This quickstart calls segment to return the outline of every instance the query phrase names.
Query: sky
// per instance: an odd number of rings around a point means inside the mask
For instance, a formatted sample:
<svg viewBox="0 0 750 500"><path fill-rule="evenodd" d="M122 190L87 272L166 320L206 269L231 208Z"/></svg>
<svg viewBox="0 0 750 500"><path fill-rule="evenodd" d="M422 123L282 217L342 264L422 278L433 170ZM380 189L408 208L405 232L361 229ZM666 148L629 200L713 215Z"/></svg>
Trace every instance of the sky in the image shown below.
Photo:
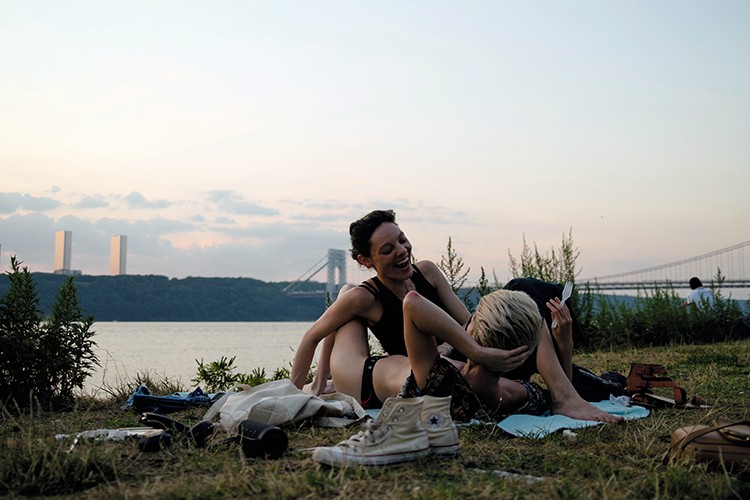
<svg viewBox="0 0 750 500"><path fill-rule="evenodd" d="M0 0L0 265L6 272L13 254L34 272L53 271L55 231L72 230L72 268L93 275L109 275L109 238L121 234L128 237L127 273L170 276L250 277L266 281L296 280L332 249L349 249L348 224L374 209L394 209L418 259L441 260L449 238L476 282L481 268L503 281L509 279L508 254L519 257L524 239L544 252L559 247L564 234L572 234L582 278L637 270L695 256L747 241L750 176L750 4L746 1L286 1L81 1ZM350 261L347 275L351 283L370 275Z"/></svg>

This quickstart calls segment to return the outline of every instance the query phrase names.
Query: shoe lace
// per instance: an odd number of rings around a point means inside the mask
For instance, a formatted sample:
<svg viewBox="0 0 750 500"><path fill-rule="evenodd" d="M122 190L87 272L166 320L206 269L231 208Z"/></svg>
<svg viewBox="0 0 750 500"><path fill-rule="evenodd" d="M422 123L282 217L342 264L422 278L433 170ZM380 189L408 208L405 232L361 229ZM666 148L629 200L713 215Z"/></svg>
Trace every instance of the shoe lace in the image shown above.
<svg viewBox="0 0 750 500"><path fill-rule="evenodd" d="M369 420L361 424L361 429L359 432L340 444L344 446L351 446L356 447L359 445L370 443L371 444L380 440L386 433L390 426L382 424L372 420Z"/></svg>

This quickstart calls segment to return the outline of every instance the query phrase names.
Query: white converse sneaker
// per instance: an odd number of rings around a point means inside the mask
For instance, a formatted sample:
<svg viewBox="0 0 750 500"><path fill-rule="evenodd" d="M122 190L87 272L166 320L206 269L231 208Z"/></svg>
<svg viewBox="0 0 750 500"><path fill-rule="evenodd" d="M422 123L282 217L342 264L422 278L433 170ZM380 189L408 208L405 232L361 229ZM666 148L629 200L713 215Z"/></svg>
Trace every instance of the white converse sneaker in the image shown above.
<svg viewBox="0 0 750 500"><path fill-rule="evenodd" d="M366 422L360 432L333 447L318 447L313 452L313 461L333 466L343 466L351 464L366 465L385 465L414 460L428 455L430 451L430 444L420 417L423 404L422 398L401 398L391 397L386 400L376 419Z"/></svg>
<svg viewBox="0 0 750 500"><path fill-rule="evenodd" d="M427 434L431 453L437 455L457 455L460 450L460 445L457 428L451 417L450 410L451 396L443 397L423 396L423 404L421 418L423 426Z"/></svg>

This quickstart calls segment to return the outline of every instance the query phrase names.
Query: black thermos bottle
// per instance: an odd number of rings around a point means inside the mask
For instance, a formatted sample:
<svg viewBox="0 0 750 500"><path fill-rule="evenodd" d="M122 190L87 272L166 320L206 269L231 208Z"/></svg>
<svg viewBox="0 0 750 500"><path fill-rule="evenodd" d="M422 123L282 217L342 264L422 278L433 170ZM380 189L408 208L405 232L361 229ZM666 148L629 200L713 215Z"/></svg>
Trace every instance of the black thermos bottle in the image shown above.
<svg viewBox="0 0 750 500"><path fill-rule="evenodd" d="M240 422L238 431L243 452L246 457L250 458L254 457L277 458L283 455L287 448L288 442L288 438L284 431L277 427L265 424L248 419Z"/></svg>

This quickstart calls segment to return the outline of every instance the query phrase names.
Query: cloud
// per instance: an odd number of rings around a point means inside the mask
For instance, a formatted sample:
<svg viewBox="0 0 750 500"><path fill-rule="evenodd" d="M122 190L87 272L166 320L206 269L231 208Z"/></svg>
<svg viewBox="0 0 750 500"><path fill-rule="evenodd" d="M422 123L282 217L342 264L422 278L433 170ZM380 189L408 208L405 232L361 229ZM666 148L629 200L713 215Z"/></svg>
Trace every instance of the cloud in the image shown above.
<svg viewBox="0 0 750 500"><path fill-rule="evenodd" d="M163 199L152 201L147 200L141 193L134 191L124 197L129 208L136 209L141 208L152 209L165 208L170 206L170 202Z"/></svg>
<svg viewBox="0 0 750 500"><path fill-rule="evenodd" d="M51 198L45 197L36 197L28 194L16 193L0 193L0 213L11 214L20 210L25 210L33 212L44 212L58 207L60 202Z"/></svg>
<svg viewBox="0 0 750 500"><path fill-rule="evenodd" d="M234 223L235 222L232 218L224 216L219 216L214 219L214 223L216 224L225 225L229 225Z"/></svg>
<svg viewBox="0 0 750 500"><path fill-rule="evenodd" d="M17 214L6 218L0 218L0 230L3 259L1 263L3 270L7 269L8 260L4 259L6 255L14 255L20 260L27 264L32 271L36 270L47 269L51 270L54 264L54 234L56 230L55 220L43 214L37 213L22 215Z"/></svg>
<svg viewBox="0 0 750 500"><path fill-rule="evenodd" d="M4 269L7 264L6 256L15 255L34 272L51 272L54 261L55 232L66 229L73 233L72 250L72 267L88 274L107 274L109 267L108 263L110 240L113 235L128 235L128 246L129 258L137 259L141 257L159 259L165 262L185 260L177 256L178 252L167 239L168 234L194 230L197 225L187 222L160 218L149 220L130 221L122 219L110 218L91 220L69 215L57 219L41 214L33 213L23 215L17 214L4 218L0 218L0 230L3 260L0 264ZM142 269L141 274L159 274L158 267L154 269Z"/></svg>
<svg viewBox="0 0 750 500"><path fill-rule="evenodd" d="M358 219L373 210L386 210L391 209L396 212L397 220L406 219L413 223L420 223L441 225L460 224L473 224L466 212L442 205L429 204L405 199L386 200L382 199L373 199L364 203L346 204L329 200L323 201L300 200L290 201L290 203L301 207L303 211L289 215L292 220L320 224L334 223L346 227L353 221Z"/></svg>
<svg viewBox="0 0 750 500"><path fill-rule="evenodd" d="M279 211L275 209L264 207L252 202L245 201L241 194L228 190L214 190L207 193L207 198L209 202L215 204L219 209L233 214L244 215L258 215L265 216L278 215Z"/></svg>
<svg viewBox="0 0 750 500"><path fill-rule="evenodd" d="M124 235L128 237L128 274L155 274L173 277L198 276L219 276L250 277L267 281L282 281L295 279L324 256L330 248L346 249L350 246L347 231L350 222L377 208L395 208L406 231L418 241L423 255L439 255L444 245L443 237L437 244L438 250L429 250L426 238L420 235L442 223L462 226L466 224L467 215L440 206L402 200L388 202L367 200L351 203L329 200L308 200L292 204L279 203L293 209L295 215L261 207L260 213L279 215L252 222L232 215L249 205L258 213L258 205L245 201L241 195L229 189L209 192L206 199L214 205L212 210L183 217L173 215L151 219L132 219L132 211L120 212L116 200L127 200L141 206L155 205L136 191L127 196L98 194L79 198L77 205L69 205L68 215L53 217L39 213L16 214L0 219L0 231L3 256L0 266L7 267L9 253L16 254L33 272L51 272L54 261L54 236L56 231L68 230L73 232L72 266L86 274L108 274L111 236ZM104 206L109 200L108 217L95 219L83 207ZM351 261L348 265L351 282L360 278L355 264ZM179 200L162 202L176 207L184 203ZM21 194L4 200L15 200L15 206L20 205ZM314 279L326 280L322 273ZM305 204L315 208L306 209Z"/></svg>
<svg viewBox="0 0 750 500"><path fill-rule="evenodd" d="M100 195L86 195L81 201L74 205L75 208L82 208L86 209L93 208L103 208L107 207L111 204Z"/></svg>
<svg viewBox="0 0 750 500"><path fill-rule="evenodd" d="M293 225L266 224L258 226L234 229L233 236L237 237L224 244L208 247L195 247L177 251L169 249L169 258L158 256L146 258L134 255L129 264L135 274L140 267L159 268L163 274L180 277L197 276L250 277L266 281L290 281L298 278L312 265L325 256L329 248L347 248L347 237L344 231L322 231L312 227ZM314 279L324 281L327 276L322 272ZM251 243L245 242L243 237L254 237Z"/></svg>

